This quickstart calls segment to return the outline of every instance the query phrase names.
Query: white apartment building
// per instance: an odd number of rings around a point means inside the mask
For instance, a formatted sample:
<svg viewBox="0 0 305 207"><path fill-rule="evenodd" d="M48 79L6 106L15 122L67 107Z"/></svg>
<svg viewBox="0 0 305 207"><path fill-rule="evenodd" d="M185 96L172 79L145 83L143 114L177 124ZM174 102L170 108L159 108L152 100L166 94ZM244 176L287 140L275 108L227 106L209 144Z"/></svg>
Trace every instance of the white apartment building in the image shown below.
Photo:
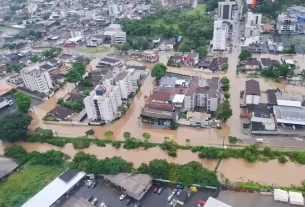
<svg viewBox="0 0 305 207"><path fill-rule="evenodd" d="M118 24L111 24L106 28L105 29L104 34L104 38L109 39L110 37L111 43L112 45L121 44L125 43L126 41L126 32L124 32L121 30L121 26Z"/></svg>
<svg viewBox="0 0 305 207"><path fill-rule="evenodd" d="M297 26L298 20L296 16L295 15L291 15L286 13L282 13L278 15L277 24L277 29L279 33L296 33L297 31Z"/></svg>
<svg viewBox="0 0 305 207"><path fill-rule="evenodd" d="M131 92L133 92L133 89L131 75L128 71L124 71L120 73L119 73L114 80L114 84L119 86L121 94L121 98L126 100Z"/></svg>
<svg viewBox="0 0 305 207"><path fill-rule="evenodd" d="M222 22L223 21L214 21L214 25L213 40L213 51L223 51L227 49L226 44L227 39L228 35L228 26L227 24Z"/></svg>
<svg viewBox="0 0 305 207"><path fill-rule="evenodd" d="M245 28L244 33L244 37L247 38L255 36L259 36L260 34L261 26L262 14L258 13L253 13L249 11L247 12Z"/></svg>
<svg viewBox="0 0 305 207"><path fill-rule="evenodd" d="M31 90L35 90L44 93L49 93L52 88L53 88L52 81L48 72L49 71L42 70L38 64L37 65L33 65L25 68L20 71L21 76L25 84L25 86Z"/></svg>
<svg viewBox="0 0 305 207"><path fill-rule="evenodd" d="M224 20L228 21L229 20L233 20L233 6L237 4L233 1L227 0L226 1L222 1L218 2L218 19L220 20Z"/></svg>
<svg viewBox="0 0 305 207"><path fill-rule="evenodd" d="M91 91L90 95L85 98L83 102L84 103L88 118L95 121L101 121L110 122L116 118L118 117L118 109L122 104L121 96L119 87L117 86L113 86L97 85L93 91Z"/></svg>

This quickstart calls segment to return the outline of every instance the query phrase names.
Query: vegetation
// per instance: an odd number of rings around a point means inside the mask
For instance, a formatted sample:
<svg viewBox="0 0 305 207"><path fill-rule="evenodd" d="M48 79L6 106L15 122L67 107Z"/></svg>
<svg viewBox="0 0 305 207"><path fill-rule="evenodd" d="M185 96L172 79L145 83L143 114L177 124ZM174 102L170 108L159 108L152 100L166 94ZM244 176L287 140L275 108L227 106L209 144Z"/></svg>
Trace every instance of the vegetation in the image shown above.
<svg viewBox="0 0 305 207"><path fill-rule="evenodd" d="M225 64L222 65L222 69L223 71L227 71L229 66L226 62Z"/></svg>
<svg viewBox="0 0 305 207"><path fill-rule="evenodd" d="M76 48L76 50L80 52L91 53L100 53L108 51L106 50L108 49L100 48L83 48L79 47L81 48Z"/></svg>
<svg viewBox="0 0 305 207"><path fill-rule="evenodd" d="M196 52L200 53L199 54L200 59L202 57L207 56L208 52L208 51L207 47L205 47L201 46L197 48L196 51Z"/></svg>
<svg viewBox="0 0 305 207"><path fill-rule="evenodd" d="M67 82L72 83L74 83L76 86L76 83L80 82L82 80L82 76L81 75L77 70L73 69L71 69L71 71L70 69L66 75L66 78Z"/></svg>
<svg viewBox="0 0 305 207"><path fill-rule="evenodd" d="M229 141L230 144L234 144L234 145L238 143L241 143L243 141L235 137L231 136L230 136L228 137Z"/></svg>
<svg viewBox="0 0 305 207"><path fill-rule="evenodd" d="M47 58L53 58L57 56L62 50L61 48L52 48L50 49L45 50L41 53L42 55L43 56Z"/></svg>
<svg viewBox="0 0 305 207"><path fill-rule="evenodd" d="M0 139L4 141L14 142L20 140L25 140L25 139L27 135L28 126L30 125L32 118L32 117L27 114L19 112L15 112L7 115L1 118L0 119Z"/></svg>
<svg viewBox="0 0 305 207"><path fill-rule="evenodd" d="M284 48L283 51L285 54L296 54L295 47L295 45L294 44L290 44L289 46Z"/></svg>
<svg viewBox="0 0 305 207"><path fill-rule="evenodd" d="M87 96L89 95L91 91L87 89L83 91L83 94Z"/></svg>
<svg viewBox="0 0 305 207"><path fill-rule="evenodd" d="M240 61L241 60L244 60L249 59L252 55L251 51L247 50L242 50L239 56Z"/></svg>
<svg viewBox="0 0 305 207"><path fill-rule="evenodd" d="M35 55L31 57L31 62L35 63L40 62L41 62L41 58L39 56Z"/></svg>
<svg viewBox="0 0 305 207"><path fill-rule="evenodd" d="M229 90L230 86L230 80L225 76L221 78L220 81L222 85L222 87L225 91Z"/></svg>
<svg viewBox="0 0 305 207"><path fill-rule="evenodd" d="M185 42L181 44L178 49L179 51L180 52L184 52L182 53L189 52L191 51L191 48L189 44Z"/></svg>
<svg viewBox="0 0 305 207"><path fill-rule="evenodd" d="M20 164L26 161L27 159L27 154L26 150L22 147L18 145L12 145L10 146L6 148L5 148L4 152L4 156L12 158L18 162L20 163L18 164Z"/></svg>
<svg viewBox="0 0 305 207"><path fill-rule="evenodd" d="M55 116L51 115L45 115L47 116L43 117L43 120L48 121L57 121L57 118Z"/></svg>
<svg viewBox="0 0 305 207"><path fill-rule="evenodd" d="M14 92L13 96L15 100L18 111L26 113L28 112L31 106L31 100L30 96L29 96L26 94L20 91L19 91L15 93Z"/></svg>
<svg viewBox="0 0 305 207"><path fill-rule="evenodd" d="M152 77L156 77L156 79L161 79L166 73L167 67L162 63L157 63L157 65L156 63L152 69L151 74Z"/></svg>
<svg viewBox="0 0 305 207"><path fill-rule="evenodd" d="M14 63L6 65L6 71L9 73L15 72L18 73L20 72L21 68L20 64Z"/></svg>
<svg viewBox="0 0 305 207"><path fill-rule="evenodd" d="M84 109L84 104L81 102L77 100L67 99L69 100L66 100L65 102L63 98L59 98L57 102L57 104L59 104L63 106L74 110L79 112L80 111Z"/></svg>
<svg viewBox="0 0 305 207"><path fill-rule="evenodd" d="M78 138L74 140L73 143L74 149L81 149L88 148L90 146L91 142L89 139L82 138Z"/></svg>
<svg viewBox="0 0 305 207"><path fill-rule="evenodd" d="M230 97L230 93L226 92L224 95L225 99L229 99Z"/></svg>
<svg viewBox="0 0 305 207"><path fill-rule="evenodd" d="M93 129L91 129L85 132L86 136L94 136L95 132Z"/></svg>
<svg viewBox="0 0 305 207"><path fill-rule="evenodd" d="M109 138L113 136L114 132L112 131L106 131L104 134L105 137L109 139Z"/></svg>
<svg viewBox="0 0 305 207"><path fill-rule="evenodd" d="M226 122L232 115L232 111L231 106L228 100L225 100L224 102L217 107L216 114L216 118L221 121L224 122Z"/></svg>
<svg viewBox="0 0 305 207"><path fill-rule="evenodd" d="M185 112L180 112L179 117L179 119L186 119L187 117L187 111L183 111Z"/></svg>
<svg viewBox="0 0 305 207"><path fill-rule="evenodd" d="M293 71L287 64L283 64L281 65L273 65L269 67L266 69L261 69L261 74L266 77L271 78L278 79L276 78L292 76L294 72Z"/></svg>

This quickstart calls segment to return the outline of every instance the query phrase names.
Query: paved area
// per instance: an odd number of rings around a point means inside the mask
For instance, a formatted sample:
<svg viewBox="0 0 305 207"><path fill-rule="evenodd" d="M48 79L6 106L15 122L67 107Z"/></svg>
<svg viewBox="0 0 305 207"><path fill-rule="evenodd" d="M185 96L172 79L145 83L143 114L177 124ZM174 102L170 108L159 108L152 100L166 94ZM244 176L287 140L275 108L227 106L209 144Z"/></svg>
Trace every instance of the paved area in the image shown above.
<svg viewBox="0 0 305 207"><path fill-rule="evenodd" d="M221 191L217 199L224 202L229 205L233 206L234 207L291 207L296 205L291 205L288 203L284 203L278 202L273 200L273 196L267 196L261 195L258 193L248 193L229 191Z"/></svg>
<svg viewBox="0 0 305 207"><path fill-rule="evenodd" d="M126 206L125 202L126 198L122 201L119 200L121 193L114 189L106 187L105 183L100 181L95 188L89 188L82 186L78 189L76 189L74 193L63 203L62 207L83 206L87 203L88 207L93 205L83 200L89 196L98 197L98 202L96 206L98 206L103 202L109 207L124 207ZM165 188L161 195L153 193L153 186L144 196L141 201L141 207L165 207L169 206L169 202L167 200L168 196L171 194L172 190L171 188ZM191 196L184 206L188 207L192 207L197 206L199 200L207 200L209 196L215 195L215 190L205 189L192 194ZM133 201L130 206L134 205L135 201Z"/></svg>

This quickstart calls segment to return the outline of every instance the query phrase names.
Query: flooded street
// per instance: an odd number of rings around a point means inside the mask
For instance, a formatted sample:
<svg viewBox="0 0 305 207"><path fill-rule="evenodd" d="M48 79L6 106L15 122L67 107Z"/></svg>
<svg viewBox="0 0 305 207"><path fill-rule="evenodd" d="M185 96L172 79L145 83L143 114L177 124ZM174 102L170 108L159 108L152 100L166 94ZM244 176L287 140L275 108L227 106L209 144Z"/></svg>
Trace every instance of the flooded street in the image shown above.
<svg viewBox="0 0 305 207"><path fill-rule="evenodd" d="M217 171L224 175L224 177L229 179L231 183L241 181L249 181L247 180L261 182L267 185L275 184L279 186L290 186L291 184L300 185L302 180L305 180L305 165L296 164L291 162L284 164L280 164L277 160L273 160L266 163L260 162L250 163L242 159L227 159L222 161ZM92 145L88 148L81 150L75 150L72 144L67 144L62 148L47 144L35 143L25 143L21 142L16 144L23 146L26 150L30 152L34 151L45 152L52 149L62 151L72 157L79 151L96 155L98 159L103 159L107 157L119 156L128 161L133 162L134 167L138 167L141 163L147 163L154 159L165 159L169 162L180 164L185 164L191 161L198 161L206 168L210 170L214 170L217 164L217 160L199 159L197 153L194 153L189 150L177 150L177 158L170 157L166 152L157 147L144 150L143 149L127 150L122 148L118 149L114 148L110 145L106 145L106 147L99 147L95 145ZM3 153L4 148L9 145L3 143L0 149L0 154ZM287 175L291 175L295 175L288 178L287 180Z"/></svg>

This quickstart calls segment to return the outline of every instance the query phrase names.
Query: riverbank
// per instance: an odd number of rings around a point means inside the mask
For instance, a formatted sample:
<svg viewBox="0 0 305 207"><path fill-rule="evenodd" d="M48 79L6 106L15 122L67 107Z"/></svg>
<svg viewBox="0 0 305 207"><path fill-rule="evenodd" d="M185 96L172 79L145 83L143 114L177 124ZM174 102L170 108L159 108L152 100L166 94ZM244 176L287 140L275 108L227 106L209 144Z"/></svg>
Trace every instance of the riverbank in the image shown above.
<svg viewBox="0 0 305 207"><path fill-rule="evenodd" d="M158 159L163 159L176 164L185 164L192 161L196 161L201 163L203 167L213 171L217 165L218 159L200 159L197 153L187 150L177 149L177 157L170 157L166 152L157 147L146 149L141 148L129 150L123 148L117 149L108 144L102 148L92 144L90 147L80 150L81 149L75 149L71 143L67 144L63 147L58 147L44 143L34 143L18 142L17 144L25 148L29 152L37 151L40 152L45 152L52 149L64 152L73 158L77 152L83 152L95 155L99 159L109 158L117 156L124 157L125 160L132 162L135 168L140 166L142 162L148 164L151 160ZM299 186L304 179L305 181L305 165L289 162L282 164L275 160L271 160L267 163L259 162L250 163L243 159L237 159L229 158L227 159L223 159L218 168L217 172L223 174L224 177L228 179L230 183L235 183L249 181L260 182L266 185L288 186L293 185ZM3 154L4 149L0 149L0 153ZM12 144L5 144L6 148ZM287 180L287 175L292 175Z"/></svg>

